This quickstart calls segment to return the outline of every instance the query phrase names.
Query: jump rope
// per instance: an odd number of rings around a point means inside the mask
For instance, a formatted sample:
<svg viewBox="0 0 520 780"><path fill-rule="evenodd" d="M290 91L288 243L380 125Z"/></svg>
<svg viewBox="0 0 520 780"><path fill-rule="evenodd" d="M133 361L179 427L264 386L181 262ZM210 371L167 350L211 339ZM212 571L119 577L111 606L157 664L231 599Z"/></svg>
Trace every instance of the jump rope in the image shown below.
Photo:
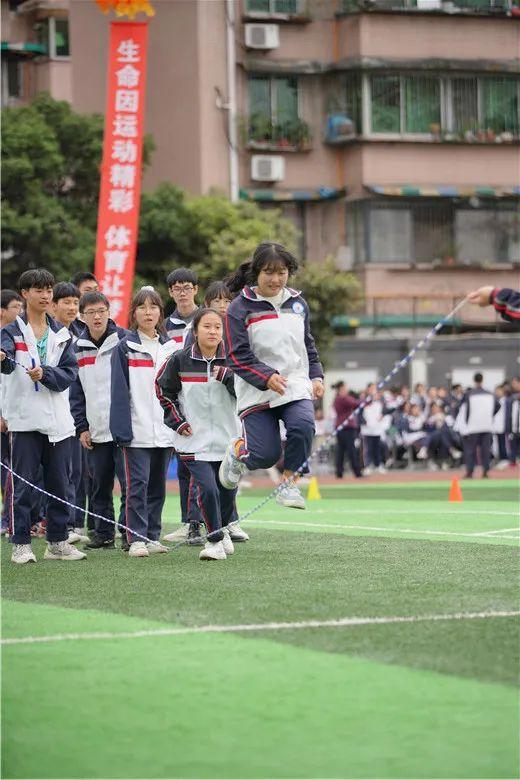
<svg viewBox="0 0 520 780"><path fill-rule="evenodd" d="M239 517L234 523L241 523L246 520L272 500L287 485L294 484L311 463L330 443L338 432L342 431L356 415L360 414L365 407L373 400L373 396L367 396L356 408L322 443L301 465L294 474L284 480L267 496L251 509ZM449 321L467 301L467 295L446 315L411 349L407 355L397 362L391 370L376 386L376 392L382 390L398 372L407 366L413 359L418 351L424 347ZM85 509L52 494L16 473L12 469L1 461L0 465L12 475L40 493L71 508L86 513L90 516L102 520L127 531L134 537L148 543L156 544L157 542L116 521ZM180 547L189 544L187 538L167 548L174 551ZM16 365L27 368L10 357L5 357ZM215 532L200 535L204 541ZM35 383L35 391L39 390L37 381ZM35 361L31 360L34 368Z"/></svg>

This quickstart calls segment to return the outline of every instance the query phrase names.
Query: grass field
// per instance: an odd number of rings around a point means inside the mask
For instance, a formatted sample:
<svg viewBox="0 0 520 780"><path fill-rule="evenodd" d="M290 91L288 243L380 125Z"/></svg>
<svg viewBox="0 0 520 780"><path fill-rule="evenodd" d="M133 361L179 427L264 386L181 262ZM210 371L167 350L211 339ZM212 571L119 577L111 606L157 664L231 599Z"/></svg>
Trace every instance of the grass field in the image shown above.
<svg viewBox="0 0 520 780"><path fill-rule="evenodd" d="M306 512L279 508L272 501L244 523L252 538L224 563L200 563L197 548L182 547L169 554L130 560L118 550L90 552L86 563L39 562L35 567L9 565L10 544L2 542L3 582L3 726L2 777L11 778L513 778L519 777L517 692L519 633L518 488L513 481L463 483L464 503L447 503L449 482L323 488L322 500L310 503ZM178 521L178 499L170 495L165 511L165 531ZM239 497L241 512L252 508L266 492L258 491ZM38 558L43 556L44 542L33 544Z"/></svg>

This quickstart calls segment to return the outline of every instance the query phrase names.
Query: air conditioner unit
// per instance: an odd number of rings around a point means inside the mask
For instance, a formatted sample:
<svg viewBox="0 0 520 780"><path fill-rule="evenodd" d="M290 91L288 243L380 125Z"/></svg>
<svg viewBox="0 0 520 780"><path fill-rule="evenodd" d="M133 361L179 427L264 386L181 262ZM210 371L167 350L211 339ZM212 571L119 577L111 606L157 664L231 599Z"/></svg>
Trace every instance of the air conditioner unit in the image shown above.
<svg viewBox="0 0 520 780"><path fill-rule="evenodd" d="M279 29L278 25L268 24L245 24L245 43L247 48L268 50L279 48Z"/></svg>
<svg viewBox="0 0 520 780"><path fill-rule="evenodd" d="M272 156L254 155L251 160L251 178L256 181L268 181L266 182L282 181L285 176L285 159L281 156Z"/></svg>

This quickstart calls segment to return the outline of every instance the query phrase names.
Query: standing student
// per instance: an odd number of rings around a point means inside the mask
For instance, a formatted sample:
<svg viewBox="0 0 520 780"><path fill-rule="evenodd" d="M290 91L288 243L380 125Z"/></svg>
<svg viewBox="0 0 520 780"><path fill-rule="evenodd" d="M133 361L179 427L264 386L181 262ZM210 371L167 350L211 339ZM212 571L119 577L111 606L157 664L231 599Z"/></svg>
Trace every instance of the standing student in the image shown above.
<svg viewBox="0 0 520 780"><path fill-rule="evenodd" d="M23 299L13 290L6 289L1 291L0 298L0 327L5 327L13 322L23 311ZM1 528L0 533L7 533L9 523L8 518L8 508L12 487L12 479L5 468L0 468L2 503ZM8 426L5 416L0 416L1 446L1 455L2 463L9 465L10 461ZM5 415L5 405L4 400L8 379L6 375L2 377L0 415Z"/></svg>
<svg viewBox="0 0 520 780"><path fill-rule="evenodd" d="M511 394L507 399L505 415L505 431L507 436L509 447L509 461L511 466L515 466L518 457L520 453L520 376L514 376L511 381Z"/></svg>
<svg viewBox="0 0 520 780"><path fill-rule="evenodd" d="M198 308L195 299L198 292L198 275L193 271L186 268L178 268L168 274L166 281L170 296L175 303L175 308L171 315L164 321L164 328L169 338L177 344L177 349L181 349L185 344L191 330L191 325ZM164 538L173 541L190 537L190 522L193 518L190 511L190 475L183 461L177 457L177 476L179 484L181 511L181 528ZM191 529L191 543L201 543L200 535L197 531L195 522Z"/></svg>
<svg viewBox="0 0 520 780"><path fill-rule="evenodd" d="M71 459L68 501L79 509L71 508L70 513L68 542L72 543L88 542L89 538L84 533L85 512L86 504L83 477L82 447L78 439L73 435L70 444L70 455ZM54 286L51 308L52 315L56 321L68 329L72 336L73 344L77 341L78 335L84 331L84 325L77 320L79 309L80 290L70 282L59 282Z"/></svg>
<svg viewBox="0 0 520 780"><path fill-rule="evenodd" d="M88 292L95 292L99 290L99 284L94 274L90 272L81 271L83 272L78 272L71 278L70 282L78 288L81 296Z"/></svg>
<svg viewBox="0 0 520 780"><path fill-rule="evenodd" d="M336 457L335 470L337 479L343 479L345 457L347 455L354 477L362 478L359 453L359 414L355 414L344 428L336 433ZM339 427L355 410L360 404L359 400L350 395L348 387L344 381L339 381L335 386L336 394L333 405L336 415L335 428Z"/></svg>
<svg viewBox="0 0 520 780"><path fill-rule="evenodd" d="M178 347L162 331L163 306L160 296L151 288L142 288L133 298L130 315L130 334L120 341L112 354L110 429L114 442L122 448L126 479L126 523L128 527L129 557L145 557L150 554L166 552L168 548L159 543L161 528L161 516L166 494L166 475L175 434L164 424L162 408L155 393L155 377L158 370ZM150 541L145 543L141 536L147 537Z"/></svg>
<svg viewBox="0 0 520 780"><path fill-rule="evenodd" d="M323 371L309 326L309 307L299 292L287 286L289 275L297 270L298 262L283 246L275 243L262 243L256 248L251 262L242 264L236 273L226 281L232 292L241 291L229 306L225 320L225 332L228 354L228 366L234 371L239 414L242 422L242 436L230 443L220 470L221 483L229 489L236 487L245 469L269 468L277 462L281 453L280 420L284 423L287 435L284 463L284 477L291 478L309 457L315 430L313 399L323 397ZM277 502L284 506L305 509L305 501L294 479L281 486L276 496Z"/></svg>
<svg viewBox="0 0 520 780"><path fill-rule="evenodd" d="M79 370L77 379L71 388L71 408L80 445L85 450L91 481L90 509L94 514L106 517L107 521L95 518L95 527L86 545L87 549L114 548L115 531L113 492L116 474L121 488L121 500L119 518L120 526L125 526L126 485L123 460L121 450L114 442L109 428L111 397L111 358L121 339L129 335L129 331L119 327L109 318L109 300L101 292L89 292L82 296L80 303L80 312L86 324L84 335L76 341L75 347ZM121 529L122 539L122 549L129 550L125 530Z"/></svg>
<svg viewBox="0 0 520 780"><path fill-rule="evenodd" d="M385 473L386 469L383 462L382 454L383 450L382 445L382 437L385 429L384 414L384 403L382 393L377 392L376 383L370 383L366 389L366 394L373 399L364 408L361 417L361 433L364 439L366 456L365 460L366 466L364 473L367 475L371 474L374 469L381 473Z"/></svg>
<svg viewBox="0 0 520 780"><path fill-rule="evenodd" d="M218 473L229 439L237 435L239 427L236 412L236 402L233 373L226 367L225 348L222 340L223 328L221 314L209 309L199 309L193 320L194 343L173 355L159 371L156 381L157 396L164 410L164 422L178 434L177 453L186 465L195 483L199 508L207 529L208 539L199 557L204 560L223 560L235 551L228 526L236 516L235 500L236 488L227 489L220 483Z"/></svg>
<svg viewBox="0 0 520 780"><path fill-rule="evenodd" d="M474 376L474 388L467 392L461 404L461 410L464 420L464 426L465 434L463 438L466 471L465 478L472 478L477 458L477 453L479 454L483 478L488 477L490 465L493 423L494 415L501 409L498 401L493 394L483 388L483 375L478 371Z"/></svg>
<svg viewBox="0 0 520 780"><path fill-rule="evenodd" d="M204 299L204 306L214 310L221 314L222 317L224 317L234 296L229 289L225 282L215 281L209 285L206 291Z"/></svg>
<svg viewBox="0 0 520 780"><path fill-rule="evenodd" d="M69 387L76 378L78 369L70 332L52 319L46 312L52 299L54 277L43 268L24 272L19 279L19 288L26 305L26 313L2 330L1 371L11 375L6 392L6 410L11 440L11 461L13 471L34 485L37 480L39 469L43 466L43 479L45 490L61 499L66 499L70 465L70 439L74 434L74 425L69 406ZM14 488L10 514L13 548L11 561L22 564L36 561L31 545L30 527L31 523L32 487L14 477ZM69 509L62 503L52 498L48 500L46 533L48 545L43 558L58 560L79 560L87 557L67 541Z"/></svg>

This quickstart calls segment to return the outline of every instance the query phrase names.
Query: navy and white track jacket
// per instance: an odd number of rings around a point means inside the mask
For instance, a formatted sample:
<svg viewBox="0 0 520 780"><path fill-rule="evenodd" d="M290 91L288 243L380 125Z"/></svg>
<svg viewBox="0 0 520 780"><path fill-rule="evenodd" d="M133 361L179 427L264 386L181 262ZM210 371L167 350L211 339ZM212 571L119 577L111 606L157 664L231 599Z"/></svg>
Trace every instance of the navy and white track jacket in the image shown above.
<svg viewBox="0 0 520 780"><path fill-rule="evenodd" d="M507 434L520 435L520 393L515 393L506 399L505 412L505 431Z"/></svg>
<svg viewBox="0 0 520 780"><path fill-rule="evenodd" d="M78 377L70 389L70 403L77 436L88 429L93 443L103 443L113 441L110 429L111 385L111 357L120 340L129 335L129 331L117 326L113 321L109 319L106 338L99 348L92 342L88 329L84 330L82 336L76 340L75 348L79 371Z"/></svg>
<svg viewBox="0 0 520 780"><path fill-rule="evenodd" d="M490 298L490 302L499 313L503 319L516 325L517 328L520 329L520 291L508 288L495 288L492 292Z"/></svg>
<svg viewBox="0 0 520 780"><path fill-rule="evenodd" d="M225 332L227 347L227 364L236 375L235 384L239 413L258 407L263 408L279 406L299 399L313 399L312 379L323 378L323 371L309 325L309 308L300 293L290 288L286 288L281 308L277 310L270 302L259 299L253 290L246 286L231 303L225 316ZM267 388L267 382L273 373L279 373L289 380L283 397Z"/></svg>
<svg viewBox="0 0 520 780"><path fill-rule="evenodd" d="M195 343L175 353L159 371L156 381L156 392L164 412L164 422L177 433L175 447L181 458L205 461L222 461L228 442L239 435L240 427L237 415L233 373L226 365L225 349L222 341L213 360L206 360ZM180 435L190 425L192 432L191 436Z"/></svg>
<svg viewBox="0 0 520 780"><path fill-rule="evenodd" d="M47 315L46 318L49 329L46 362L43 366L43 378L37 382L38 391L35 391L35 384L28 376L24 367L31 368L33 360L36 367L41 365L34 334L25 316L18 316L15 321L2 329L1 348L8 357L0 363L2 373L11 375L5 391L3 415L8 422L9 430L15 432L39 432L48 436L50 442L54 443L73 436L75 431L69 404L69 388L77 377L78 367L69 330ZM14 360L21 365L16 365L10 361Z"/></svg>
<svg viewBox="0 0 520 780"><path fill-rule="evenodd" d="M137 331L130 331L129 335L119 342L112 354L111 365L111 388L110 429L113 439L118 445L144 448L161 447L172 447L174 443L174 433L164 424L163 411L155 392L155 378L158 371L166 361L178 348L178 344L164 336L159 336L159 354L155 364L152 356L143 345Z"/></svg>
<svg viewBox="0 0 520 780"><path fill-rule="evenodd" d="M186 337L191 332L192 326L192 316L189 322L187 322L179 316L176 308L171 315L165 319L163 325L169 338L177 343L179 349L186 345ZM194 317L195 312L193 314Z"/></svg>
<svg viewBox="0 0 520 780"><path fill-rule="evenodd" d="M493 417L500 409L500 405L497 399L492 393L481 388L475 388L466 393L461 403L461 409L464 425L464 435L487 432L492 432L493 428Z"/></svg>

